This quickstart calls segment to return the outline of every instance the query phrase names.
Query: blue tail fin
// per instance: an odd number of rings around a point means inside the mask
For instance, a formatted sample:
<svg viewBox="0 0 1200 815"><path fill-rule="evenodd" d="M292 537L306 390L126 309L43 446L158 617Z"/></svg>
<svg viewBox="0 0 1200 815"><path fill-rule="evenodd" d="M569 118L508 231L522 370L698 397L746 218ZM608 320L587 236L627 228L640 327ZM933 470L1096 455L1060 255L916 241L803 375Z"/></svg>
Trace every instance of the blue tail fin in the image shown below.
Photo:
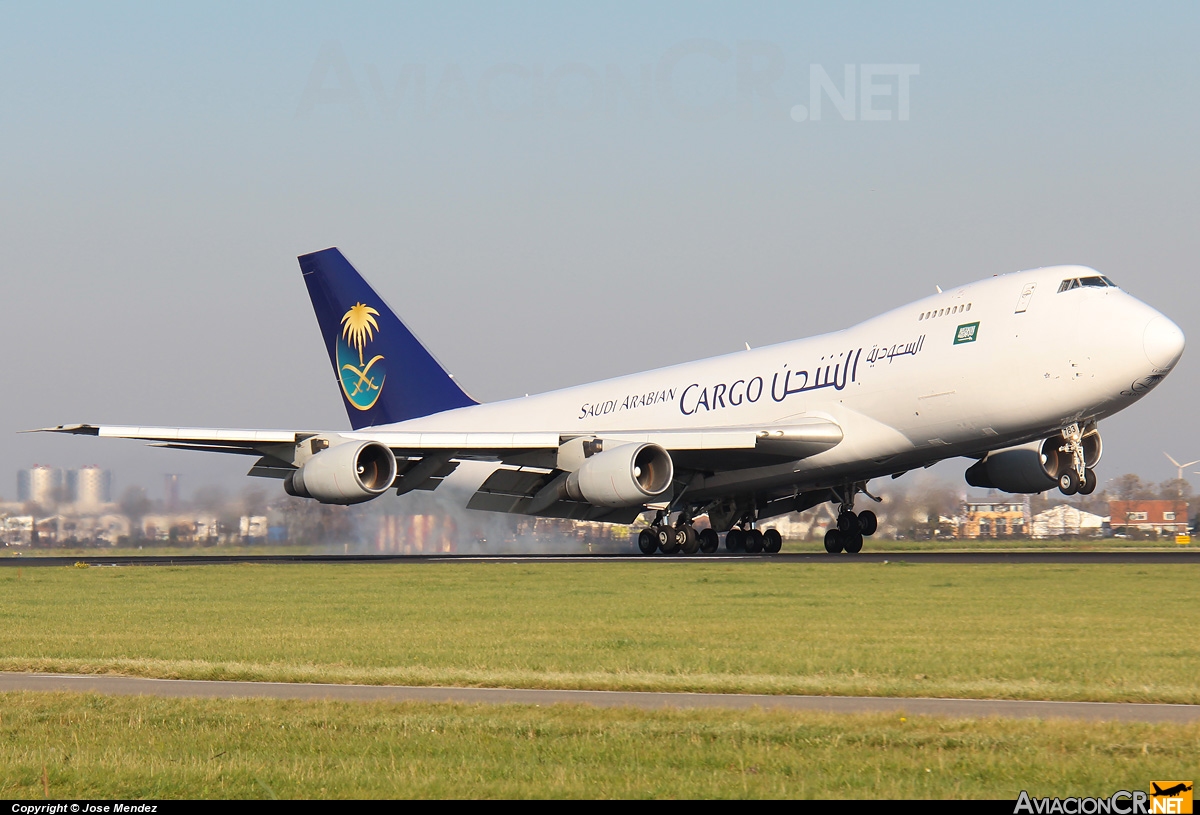
<svg viewBox="0 0 1200 815"><path fill-rule="evenodd" d="M402 421L475 404L350 264L336 247L298 257L299 262L353 429Z"/></svg>

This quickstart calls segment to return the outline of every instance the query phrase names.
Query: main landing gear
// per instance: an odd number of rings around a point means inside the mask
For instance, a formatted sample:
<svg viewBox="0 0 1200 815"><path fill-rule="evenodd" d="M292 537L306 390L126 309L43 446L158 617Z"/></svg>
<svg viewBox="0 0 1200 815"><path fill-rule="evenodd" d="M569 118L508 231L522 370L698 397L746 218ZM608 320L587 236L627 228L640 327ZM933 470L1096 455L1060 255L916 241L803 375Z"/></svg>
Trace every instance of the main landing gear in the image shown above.
<svg viewBox="0 0 1200 815"><path fill-rule="evenodd" d="M1069 466L1058 478L1058 485L1061 493L1068 496L1077 494L1090 495L1097 487L1097 477L1093 469L1086 466L1086 462L1081 429L1077 423L1073 423L1062 431L1064 444L1059 448L1059 452L1068 454L1071 459Z"/></svg>
<svg viewBox="0 0 1200 815"><path fill-rule="evenodd" d="M855 493L863 488L857 487L842 489L842 496L849 496L843 498L837 520L837 527L826 532L824 543L826 551L831 554L836 554L844 551L849 554L857 554L862 550L864 538L872 536L878 529L878 519L874 512L867 510L857 513L853 512L853 501Z"/></svg>
<svg viewBox="0 0 1200 815"><path fill-rule="evenodd" d="M725 538L725 549L731 553L739 553L758 554L762 553L773 554L778 553L782 546L782 535L775 529L760 530L754 527L754 521L747 517L739 524L730 529Z"/></svg>
<svg viewBox="0 0 1200 815"><path fill-rule="evenodd" d="M708 528L698 531L694 528L692 520L686 513L681 514L675 525L671 525L663 512L659 512L651 526L639 532L638 541L639 550L646 555L651 555L658 551L668 555L681 553L688 555L698 552L709 554L717 552L720 546L720 536L714 529ZM754 528L752 520L748 517L728 532L725 538L726 549L731 552L766 553L773 554L779 552L782 546L782 535L775 529L762 531Z"/></svg>
<svg viewBox="0 0 1200 815"><path fill-rule="evenodd" d="M666 513L659 511L651 527L640 532L638 539L639 550L644 554L649 555L661 550L664 554L672 555L677 553L692 554L702 550L707 552L716 550L716 544L704 534L712 530L697 531L686 513L681 515L676 525L672 526L666 518Z"/></svg>

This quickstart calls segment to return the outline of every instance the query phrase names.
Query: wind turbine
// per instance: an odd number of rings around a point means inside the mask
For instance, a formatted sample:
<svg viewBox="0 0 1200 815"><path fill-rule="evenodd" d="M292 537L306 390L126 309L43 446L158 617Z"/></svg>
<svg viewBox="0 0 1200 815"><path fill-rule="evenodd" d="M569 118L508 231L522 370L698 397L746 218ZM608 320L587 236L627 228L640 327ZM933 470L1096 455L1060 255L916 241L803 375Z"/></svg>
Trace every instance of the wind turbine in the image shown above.
<svg viewBox="0 0 1200 815"><path fill-rule="evenodd" d="M1164 451L1164 454L1172 464L1178 468L1177 480L1183 480L1183 471L1185 467L1200 463L1200 460L1198 460L1182 464L1177 461Z"/></svg>

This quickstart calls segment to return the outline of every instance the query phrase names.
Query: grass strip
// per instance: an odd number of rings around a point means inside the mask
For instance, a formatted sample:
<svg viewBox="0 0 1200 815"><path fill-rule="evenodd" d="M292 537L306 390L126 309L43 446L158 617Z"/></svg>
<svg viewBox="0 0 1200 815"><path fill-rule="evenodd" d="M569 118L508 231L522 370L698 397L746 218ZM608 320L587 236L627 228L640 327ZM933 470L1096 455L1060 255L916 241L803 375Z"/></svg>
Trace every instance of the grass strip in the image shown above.
<svg viewBox="0 0 1200 815"><path fill-rule="evenodd" d="M683 564L665 560L645 563L474 563L347 566L303 565L5 570L0 573L0 669L123 674L177 678L776 693L812 693L1198 703L1200 608L1192 601L1195 570L1185 566L868 564Z"/></svg>
<svg viewBox="0 0 1200 815"><path fill-rule="evenodd" d="M838 716L786 711L645 711L560 705L550 706L360 703L110 697L61 693L8 693L0 697L0 797L30 799L43 797L43 771L52 798L665 798L1016 798L1022 788L1034 795L1110 795L1117 789L1147 789L1150 779L1191 777L1200 743L1200 726L1097 723L1066 721L949 720L891 715Z"/></svg>

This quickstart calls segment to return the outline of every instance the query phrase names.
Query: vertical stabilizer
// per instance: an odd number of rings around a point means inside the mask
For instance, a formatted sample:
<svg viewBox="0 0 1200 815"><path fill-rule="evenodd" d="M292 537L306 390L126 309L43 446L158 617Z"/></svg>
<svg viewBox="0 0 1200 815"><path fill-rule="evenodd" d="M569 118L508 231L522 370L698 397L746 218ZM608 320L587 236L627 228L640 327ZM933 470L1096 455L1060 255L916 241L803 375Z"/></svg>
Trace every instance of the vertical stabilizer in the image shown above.
<svg viewBox="0 0 1200 815"><path fill-rule="evenodd" d="M336 247L298 257L299 263L353 429L402 421L475 404L353 267Z"/></svg>

